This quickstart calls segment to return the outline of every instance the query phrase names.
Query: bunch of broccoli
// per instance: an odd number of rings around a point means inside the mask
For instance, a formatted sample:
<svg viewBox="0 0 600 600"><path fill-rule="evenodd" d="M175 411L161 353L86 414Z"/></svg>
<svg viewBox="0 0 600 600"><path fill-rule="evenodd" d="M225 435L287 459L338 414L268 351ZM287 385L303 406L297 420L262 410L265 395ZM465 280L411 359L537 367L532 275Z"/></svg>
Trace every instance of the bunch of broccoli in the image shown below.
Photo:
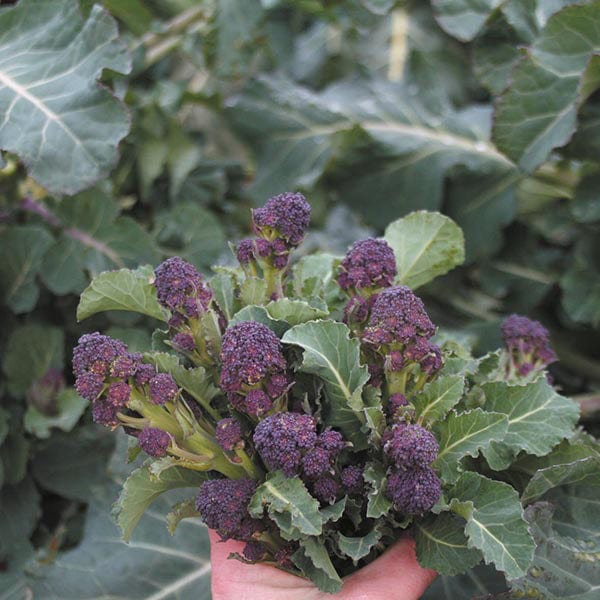
<svg viewBox="0 0 600 600"><path fill-rule="evenodd" d="M180 357L176 371L170 372L151 354L130 353L125 344L96 332L82 336L73 353L73 366L78 394L91 402L94 421L110 428L121 427L151 459L172 460L171 467L190 469L207 474L196 494L195 507L202 520L224 540L235 539L246 543L241 561L264 562L310 577L303 542L310 535L294 523L294 502L305 502L312 512L316 536L329 553L336 571L343 575L375 558L408 526L447 507L439 465L440 435L433 421L415 409L434 383L459 360L434 341L436 330L421 299L410 288L398 284L395 251L381 238L356 242L336 267L339 303L328 309L328 319L312 319L311 310L323 310L315 298L299 298L291 282L293 271L292 251L301 244L309 224L310 206L299 192L272 197L263 207L252 211L255 238L242 240L234 250L240 266L225 271L235 289L232 301L243 305L240 289L248 282L262 281L262 298L232 315L215 289L189 262L175 256L156 267L152 284L157 302L168 312L167 351ZM350 368L349 378L364 371L364 381L353 391L340 374L345 359L339 355L339 365L333 365L331 358L315 351L318 368L301 368L306 348L280 338L282 331L292 328L283 315L268 312L297 306L310 315L295 320L319 325L335 322L347 332L346 342L358 348L359 362ZM501 326L505 344L495 371L496 380L531 381L555 358L542 325L513 314ZM346 556L335 546L337 538L357 538L373 530L377 541L361 557ZM327 417L340 408L336 388L346 394L355 422ZM191 391L184 375L192 370L205 376L205 394ZM480 410L466 394L463 408ZM277 480L279 486L276 500L268 498Z"/></svg>

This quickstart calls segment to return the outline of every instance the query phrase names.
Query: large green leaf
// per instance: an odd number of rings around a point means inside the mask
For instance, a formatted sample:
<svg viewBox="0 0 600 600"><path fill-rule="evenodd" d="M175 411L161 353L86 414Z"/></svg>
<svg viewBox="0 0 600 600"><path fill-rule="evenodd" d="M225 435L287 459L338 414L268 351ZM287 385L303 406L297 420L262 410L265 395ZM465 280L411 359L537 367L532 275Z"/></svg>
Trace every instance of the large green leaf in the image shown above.
<svg viewBox="0 0 600 600"><path fill-rule="evenodd" d="M2 58L0 62L0 147L19 155L29 168L33 177L53 193L74 193L91 185L109 172L117 160L117 144L128 132L129 120L125 107L104 87L97 82L103 70L108 69L124 74L130 71L130 61L125 45L118 40L117 24L108 13L96 5L87 20L83 19L77 2L70 0L21 0L16 7L0 11L0 43Z"/></svg>
<svg viewBox="0 0 600 600"><path fill-rule="evenodd" d="M363 536L357 537L344 536L340 531L337 536L337 542L339 550L352 559L355 565L361 559L368 555L373 547L378 543L382 535L381 531L374 527L371 531Z"/></svg>
<svg viewBox="0 0 600 600"><path fill-rule="evenodd" d="M502 382L491 382L483 385L486 400L484 406L486 410L493 411L507 415L508 427L505 437L500 441L493 441L482 451L492 469L501 470L507 467L521 450L539 456L546 454L563 439L571 435L579 416L579 409L577 404L566 398L559 395L543 376L529 385L512 385Z"/></svg>
<svg viewBox="0 0 600 600"><path fill-rule="evenodd" d="M100 489L89 506L81 543L77 547L60 554L51 565L39 565L29 583L34 597L46 600L104 600L108 598L126 598L130 600L196 600L210 597L210 577L209 544L206 530L197 518L183 520L173 537L167 530L165 514L170 508L167 499L160 499L141 519L129 543L123 542L118 529L110 515L110 502L119 492L115 485L107 485Z"/></svg>
<svg viewBox="0 0 600 600"><path fill-rule="evenodd" d="M511 82L497 104L493 133L493 137L498 147L527 171L532 171L543 162L554 148L564 145L571 137L576 127L576 115L581 96L589 94L597 84L597 65L592 57L600 50L600 2L594 1L567 7L550 17L544 29L511 75ZM588 86L588 82L593 82L593 87Z"/></svg>
<svg viewBox="0 0 600 600"><path fill-rule="evenodd" d="M113 513L122 532L123 537L127 542L131 537L133 532L144 513L148 508L159 496L168 491L177 488L192 488L197 489L203 480L207 478L206 473L178 467L170 468L164 471L158 476L153 476L148 465L139 468L132 472L125 482L119 498L113 507Z"/></svg>
<svg viewBox="0 0 600 600"><path fill-rule="evenodd" d="M318 538L310 537L300 542L300 548L292 555L292 559L295 565L323 591L330 593L336 593L342 588L342 581L337 573L327 550L321 541Z"/></svg>
<svg viewBox="0 0 600 600"><path fill-rule="evenodd" d="M435 429L440 448L437 458L433 465L440 473L443 480L447 482L454 482L459 477L461 470L461 461L466 456L474 457L494 440L501 440L506 433L508 425L507 417L500 413L486 412L478 408L471 411L458 414L451 412L444 421L437 424Z"/></svg>
<svg viewBox="0 0 600 600"><path fill-rule="evenodd" d="M462 474L449 495L452 499L450 503L451 510L466 520L465 532L469 541L469 547L481 550L486 564L492 563L500 570L505 572L508 578L517 578L523 576L531 564L534 552L534 542L529 533L517 492L508 484L492 480L473 472L468 472Z"/></svg>
<svg viewBox="0 0 600 600"><path fill-rule="evenodd" d="M464 239L461 229L450 219L440 214L423 211L418 211L392 223L386 229L384 238L394 251L398 270L397 281L413 289L417 288L437 277L446 273L464 261Z"/></svg>
<svg viewBox="0 0 600 600"><path fill-rule="evenodd" d="M97 313L111 310L130 311L141 313L162 321L168 321L167 313L157 302L155 289L151 282L153 278L152 270L144 266L135 270L123 269L116 271L104 272L97 276L83 292L77 310L77 320L83 320Z"/></svg>
<svg viewBox="0 0 600 600"><path fill-rule="evenodd" d="M483 558L480 550L468 546L468 541L464 532L464 523L456 517L448 513L442 513L438 515L432 515L417 523L415 539L416 543L416 554L420 565L426 568L432 569L441 574L454 575L461 573L480 562Z"/></svg>
<svg viewBox="0 0 600 600"><path fill-rule="evenodd" d="M338 428L357 446L364 446L365 442L364 436L359 429L363 422L364 417L362 413L364 406L362 399L362 390L369 378L367 367L360 364L360 345L358 339L350 339L347 325L331 321L311 321L296 326L285 333L282 339L284 343L297 345L304 349L302 364L298 367L300 371L320 376L324 383L327 400L323 407L325 423Z"/></svg>
<svg viewBox="0 0 600 600"><path fill-rule="evenodd" d="M460 375L449 375L440 377L424 386L423 390L412 400L416 413L420 420L427 423L442 419L460 400L463 394L465 385L464 377Z"/></svg>
<svg viewBox="0 0 600 600"><path fill-rule="evenodd" d="M39 290L35 280L39 273L44 255L52 244L52 238L45 229L35 226L12 226L0 232L0 256L10 256L10 260L0 261L0 293L5 304L16 313L30 312L36 305L39 295Z"/></svg>
<svg viewBox="0 0 600 600"><path fill-rule="evenodd" d="M327 317L329 313L326 308L315 306L303 300L296 300L287 298L283 298L278 300L271 302L265 307L270 316L274 319L285 321L292 326L308 321Z"/></svg>
<svg viewBox="0 0 600 600"><path fill-rule="evenodd" d="M321 534L323 521L319 509L319 502L309 494L304 484L298 477L288 478L280 470L268 475L266 481L259 486L249 504L249 511L252 516L262 519L265 509L271 519L275 521L285 539L297 540L307 536L317 536Z"/></svg>
<svg viewBox="0 0 600 600"><path fill-rule="evenodd" d="M438 22L446 31L455 37L463 41L470 41L475 37L494 10L504 2L504 0L432 0Z"/></svg>
<svg viewBox="0 0 600 600"><path fill-rule="evenodd" d="M440 575L427 590L422 597L422 600L469 600L487 598L486 594L505 591L506 585L504 577L498 572L491 567L484 565L479 565L463 574L455 576L450 576Z"/></svg>

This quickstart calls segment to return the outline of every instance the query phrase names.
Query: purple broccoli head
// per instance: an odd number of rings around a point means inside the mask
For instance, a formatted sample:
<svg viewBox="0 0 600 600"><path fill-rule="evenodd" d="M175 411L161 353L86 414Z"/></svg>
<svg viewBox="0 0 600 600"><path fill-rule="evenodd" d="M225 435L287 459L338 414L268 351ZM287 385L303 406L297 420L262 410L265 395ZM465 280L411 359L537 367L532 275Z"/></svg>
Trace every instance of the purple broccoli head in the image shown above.
<svg viewBox="0 0 600 600"><path fill-rule="evenodd" d="M115 427L119 423L117 415L120 408L112 404L104 397L100 397L95 400L92 405L92 417L94 422L107 427Z"/></svg>
<svg viewBox="0 0 600 600"><path fill-rule="evenodd" d="M150 364L141 364L138 368L136 372L134 377L135 385L141 387L148 384L155 375L157 374L154 366Z"/></svg>
<svg viewBox="0 0 600 600"><path fill-rule="evenodd" d="M243 555L246 560L253 562L258 562L262 560L268 552L268 548L264 543L255 541L250 542L246 543L243 549Z"/></svg>
<svg viewBox="0 0 600 600"><path fill-rule="evenodd" d="M255 256L255 249L254 240L247 238L249 239L244 239L239 242L237 247L236 254L238 262L242 265L248 264L254 260Z"/></svg>
<svg viewBox="0 0 600 600"><path fill-rule="evenodd" d="M163 405L167 402L175 399L179 391L179 389L172 376L166 373L158 373L149 382L150 399L154 404Z"/></svg>
<svg viewBox="0 0 600 600"><path fill-rule="evenodd" d="M215 435L218 445L224 450L229 451L233 451L242 440L242 432L240 423L235 418L224 418L217 422L215 431Z"/></svg>
<svg viewBox="0 0 600 600"><path fill-rule="evenodd" d="M96 399L103 389L104 385L104 376L91 372L83 372L75 379L75 388L80 397L92 402Z"/></svg>
<svg viewBox="0 0 600 600"><path fill-rule="evenodd" d="M252 214L254 227L257 234L267 239L280 238L284 240L289 247L297 247L302 241L310 221L311 208L303 195L299 193L283 193L269 199L263 207L253 210Z"/></svg>
<svg viewBox="0 0 600 600"><path fill-rule="evenodd" d="M408 425L404 423L398 423L391 429L391 435L387 436L384 446L384 451L389 458L393 461L396 467L410 469L423 467L432 463L437 457L439 446L433 434L421 426L416 424Z"/></svg>
<svg viewBox="0 0 600 600"><path fill-rule="evenodd" d="M138 436L138 442L141 449L149 455L153 457L160 457L165 456L170 443L170 437L168 433L160 429L148 427L143 429Z"/></svg>
<svg viewBox="0 0 600 600"><path fill-rule="evenodd" d="M434 470L429 467L424 467L417 469L402 469L394 471L388 478L386 496L391 500L398 511L406 515L418 515L428 511L432 508L441 496L441 482Z"/></svg>
<svg viewBox="0 0 600 600"><path fill-rule="evenodd" d="M364 470L364 466L356 465L350 465L345 467L341 470L340 477L343 486L347 494L358 494L362 492L364 487L364 480L363 476Z"/></svg>
<svg viewBox="0 0 600 600"><path fill-rule="evenodd" d="M173 347L177 350L181 352L193 352L196 348L196 344L192 335L188 333L181 332L174 335L171 340Z"/></svg>
<svg viewBox="0 0 600 600"><path fill-rule="evenodd" d="M263 528L261 521L252 518L248 511L248 505L258 485L256 481L249 479L216 479L203 482L196 499L196 507L204 523L219 534L222 540L234 539L242 541L251 541L252 535Z"/></svg>
<svg viewBox="0 0 600 600"><path fill-rule="evenodd" d="M392 418L399 413L402 409L408 405L408 402L404 394L399 393L393 393L388 399L386 410L388 417Z"/></svg>
<svg viewBox="0 0 600 600"><path fill-rule="evenodd" d="M131 392L131 387L126 383L122 381L118 381L110 384L106 391L106 400L112 405L120 409L125 407L130 398Z"/></svg>
<svg viewBox="0 0 600 600"><path fill-rule="evenodd" d="M338 282L341 288L345 290L354 289L358 290L366 288L383 288L391 285L397 273L396 262L393 250L385 241L371 238L355 242L346 255L340 266L340 272L338 276Z"/></svg>
<svg viewBox="0 0 600 600"><path fill-rule="evenodd" d="M179 257L172 257L160 264L155 270L155 279L154 284L157 291L157 299L160 304L171 311L175 317L181 319L182 317L195 318L208 309L212 299L212 292L206 285L202 276L193 265Z"/></svg>
<svg viewBox="0 0 600 600"><path fill-rule="evenodd" d="M541 323L520 315L512 314L504 320L501 327L502 335L505 347L510 357L514 371L521 376L526 376L535 371L541 370L558 359L550 346L549 335L547 330Z"/></svg>
<svg viewBox="0 0 600 600"><path fill-rule="evenodd" d="M372 307L369 322L364 334L364 340L370 344L377 345L396 343L407 344L413 342L419 337L430 338L435 332L435 328L426 311L422 300L418 297L406 286L396 286L385 289L379 293Z"/></svg>
<svg viewBox="0 0 600 600"><path fill-rule="evenodd" d="M281 469L287 477L292 477L301 473L303 454L314 448L317 441L316 423L313 417L304 414L284 412L268 416L256 426L253 437L254 443L257 450L266 466L271 470Z"/></svg>
<svg viewBox="0 0 600 600"><path fill-rule="evenodd" d="M84 373L89 372L106 377L111 373L111 369L116 360L124 355L127 355L127 346L122 342L96 332L81 336L73 352L73 372L77 378Z"/></svg>
<svg viewBox="0 0 600 600"><path fill-rule="evenodd" d="M334 503L338 495L341 491L341 486L334 478L328 475L326 475L319 478L312 483L311 490L313 496L323 503Z"/></svg>

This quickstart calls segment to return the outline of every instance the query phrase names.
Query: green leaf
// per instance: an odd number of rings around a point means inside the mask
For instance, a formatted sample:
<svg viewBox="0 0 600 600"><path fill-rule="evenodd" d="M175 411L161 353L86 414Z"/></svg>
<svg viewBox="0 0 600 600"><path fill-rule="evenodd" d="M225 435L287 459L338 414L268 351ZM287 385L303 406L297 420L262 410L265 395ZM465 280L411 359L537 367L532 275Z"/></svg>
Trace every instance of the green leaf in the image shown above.
<svg viewBox="0 0 600 600"><path fill-rule="evenodd" d="M346 507L347 501L348 499L346 495L342 499L336 502L332 505L328 505L321 509L320 511L323 524L331 522L337 522L342 516Z"/></svg>
<svg viewBox="0 0 600 600"><path fill-rule="evenodd" d="M424 593L421 600L472 600L476 598L483 597L487 594L506 591L506 582L503 575L491 567L481 564L460 575L454 576L440 575Z"/></svg>
<svg viewBox="0 0 600 600"><path fill-rule="evenodd" d="M78 546L60 554L52 565L39 565L30 580L30 587L35 598L47 600L73 600L109 598L126 598L130 600L197 600L210 597L210 575L209 542L206 528L196 519L187 519L181 523L173 538L166 528L164 514L168 511L173 500L161 499L142 517L129 543L124 543L110 513L110 501L119 492L115 485L104 485L92 500L87 510L82 540ZM93 576L81 576L91 572Z"/></svg>
<svg viewBox="0 0 600 600"><path fill-rule="evenodd" d="M562 304L571 319L579 323L589 323L596 327L600 326L600 273L598 269L598 251L593 249L588 250L580 243L575 251L574 263L569 269L565 271L560 281L561 288L563 292Z"/></svg>
<svg viewBox="0 0 600 600"><path fill-rule="evenodd" d="M7 378L8 390L15 396L22 397L35 382L40 379L52 368L62 373L64 365L64 334L62 330L56 327L39 324L27 324L13 330L6 346L3 364L3 371Z"/></svg>
<svg viewBox="0 0 600 600"><path fill-rule="evenodd" d="M37 181L54 194L72 194L89 186L108 174L118 158L117 145L129 130L129 120L125 107L108 90L97 83L104 69L126 74L131 70L130 59L125 45L118 40L117 24L109 14L98 5L94 6L87 20L83 20L78 4L69 0L23 0L15 7L0 11L0 40L5 58L0 66L0 147L19 155Z"/></svg>
<svg viewBox="0 0 600 600"><path fill-rule="evenodd" d="M429 516L417 523L415 539L416 543L416 553L419 563L422 567L432 569L441 574L454 575L461 573L480 562L483 558L481 553L477 548L468 548L468 541L464 532L464 525L454 516L448 513L440 513L442 514Z"/></svg>
<svg viewBox="0 0 600 600"><path fill-rule="evenodd" d="M11 256L10 260L0 261L0 290L4 303L14 312L18 314L31 311L36 305L39 295L39 290L35 280L39 273L44 255L52 244L52 238L45 229L35 226L13 226L3 229L0 235L0 256Z"/></svg>
<svg viewBox="0 0 600 600"><path fill-rule="evenodd" d="M136 526L144 513L153 501L166 491L177 488L197 488L208 476L204 473L183 468L171 468L163 472L159 478L151 476L150 467L146 465L134 470L125 482L121 493L113 508L113 514L121 530L124 541L129 541Z"/></svg>
<svg viewBox="0 0 600 600"><path fill-rule="evenodd" d="M424 386L423 390L412 400L417 415L423 422L430 423L442 419L460 400L464 392L465 384L464 377L460 375L449 375L440 377Z"/></svg>
<svg viewBox="0 0 600 600"><path fill-rule="evenodd" d="M466 456L476 457L481 449L485 449L492 440L501 440L505 436L508 425L508 418L501 413L487 412L477 408L473 410L458 414L451 412L444 421L437 424L435 429L440 448L437 459L432 466L438 470L443 480L448 483L454 482L459 477L461 470L461 461Z"/></svg>
<svg viewBox="0 0 600 600"><path fill-rule="evenodd" d="M328 304L333 300L340 295L340 289L335 280L336 269L340 259L334 255L323 253L319 253L302 257L292 268L293 276L293 290L296 297L301 298L323 298Z"/></svg>
<svg viewBox="0 0 600 600"><path fill-rule="evenodd" d="M45 415L33 406L29 406L25 414L23 422L25 430L39 438L49 438L52 428L57 428L67 432L73 429L88 406L89 402L80 397L74 389L69 388L64 390L57 395L55 406L56 414L50 415Z"/></svg>
<svg viewBox="0 0 600 600"><path fill-rule="evenodd" d="M195 503L195 499L190 499L177 503L167 515L166 520L167 528L170 534L174 535L180 522L185 519L199 517L200 513L196 510Z"/></svg>
<svg viewBox="0 0 600 600"><path fill-rule="evenodd" d="M135 270L124 269L102 273L94 279L82 294L77 310L77 320L83 320L99 312L113 310L137 312L165 322L169 319L166 312L156 301L156 292L152 283L153 277L152 270L147 267L141 267Z"/></svg>
<svg viewBox="0 0 600 600"><path fill-rule="evenodd" d="M308 321L327 317L329 312L325 309L314 306L303 300L295 300L287 298L283 298L272 302L265 306L266 310L273 319L284 321L294 326Z"/></svg>
<svg viewBox="0 0 600 600"><path fill-rule="evenodd" d="M493 133L493 137L499 149L516 162L526 171L531 172L545 160L553 149L563 145L569 140L576 128L576 116L580 95L589 93L583 84L587 70L596 68L591 57L600 50L600 4L597 0L584 4L567 7L551 16L542 32L511 75L511 83L497 103Z"/></svg>
<svg viewBox="0 0 600 600"><path fill-rule="evenodd" d="M267 326L279 337L283 335L290 327L287 322L274 319L267 311L265 306L249 305L234 314L228 324L228 327L244 321L255 321Z"/></svg>
<svg viewBox="0 0 600 600"><path fill-rule="evenodd" d="M397 281L402 284L415 289L437 277L446 273L464 261L464 237L459 227L450 219L440 214L423 211L417 211L390 224L386 229L384 238L394 251L398 270Z"/></svg>
<svg viewBox="0 0 600 600"><path fill-rule="evenodd" d="M282 342L297 345L304 349L302 364L299 371L319 376L323 381L327 401L323 407L323 421L332 427L338 427L357 447L364 447L365 441L364 436L358 429L363 423L362 411L364 407L361 395L364 386L369 378L367 367L360 364L360 345L357 339L349 337L350 332L346 325L331 321L312 321L295 326L284 334Z"/></svg>
<svg viewBox="0 0 600 600"><path fill-rule="evenodd" d="M451 35L462 41L469 41L473 39L481 29L494 10L503 3L503 0L432 0L432 4L435 10L436 18L441 27Z"/></svg>
<svg viewBox="0 0 600 600"><path fill-rule="evenodd" d="M29 440L20 429L13 429L0 446L0 488L4 485L16 485L26 476L31 444Z"/></svg>
<svg viewBox="0 0 600 600"><path fill-rule="evenodd" d="M230 321L239 308L239 302L235 296L235 289L236 285L235 280L232 274L224 272L218 272L210 281L210 286L213 291L215 299L220 308L223 312L228 321Z"/></svg>
<svg viewBox="0 0 600 600"><path fill-rule="evenodd" d="M378 543L382 536L382 534L378 529L374 528L366 535L359 537L348 537L339 532L337 534L337 542L339 550L352 559L355 565L359 562L358 561L368 555L373 547Z"/></svg>
<svg viewBox="0 0 600 600"><path fill-rule="evenodd" d="M505 437L500 441L493 441L484 449L483 453L491 467L496 470L501 470L507 467L521 450L539 456L546 454L563 439L570 436L573 432L579 416L579 408L574 402L559 395L543 376L529 385L512 385L502 382L490 382L482 386L486 399L483 407L487 410L505 414L508 418L508 427Z"/></svg>
<svg viewBox="0 0 600 600"><path fill-rule="evenodd" d="M587 481L591 476L597 479L600 472L600 456L586 458L569 463L553 465L539 470L534 475L523 492L521 500L524 504L528 504L532 501L541 497L549 490L559 486Z"/></svg>
<svg viewBox="0 0 600 600"><path fill-rule="evenodd" d="M267 286L265 281L257 277L247 277L242 283L240 287L240 300L244 306L261 304L265 300Z"/></svg>
<svg viewBox="0 0 600 600"><path fill-rule="evenodd" d="M523 576L531 564L535 545L528 531L527 523L523 517L523 511L518 494L511 486L505 483L491 480L474 472L468 472L462 474L449 495L452 499L450 503L451 510L466 520L465 532L469 541L467 546L481 550L486 564L492 563L500 570L505 572L508 578L513 579Z"/></svg>
<svg viewBox="0 0 600 600"><path fill-rule="evenodd" d="M365 481L369 484L371 489L368 491L367 517L377 519L387 514L390 510L392 506L392 502L386 497L384 492L387 482L386 474L384 465L377 463L368 463L365 469L363 476Z"/></svg>
<svg viewBox="0 0 600 600"><path fill-rule="evenodd" d="M168 370L175 380L178 386L180 386L202 406L210 406L210 401L221 392L213 383L212 379L203 367L186 368L181 365L177 365L176 367Z"/></svg>
<svg viewBox="0 0 600 600"><path fill-rule="evenodd" d="M322 531L322 517L319 511L319 502L309 494L304 484L298 477L288 478L280 471L268 474L265 482L259 486L251 500L248 509L250 514L257 518L261 518L266 508L269 517L275 521L285 539L297 540L307 535L314 536L320 535Z"/></svg>
<svg viewBox="0 0 600 600"><path fill-rule="evenodd" d="M317 585L321 591L329 593L336 593L342 588L342 582L332 563L327 550L321 541L313 537L300 541L300 547L291 557L293 562L303 573L307 577Z"/></svg>
<svg viewBox="0 0 600 600"><path fill-rule="evenodd" d="M600 195L598 191L600 184L600 175L596 174L582 178L575 191L575 196L571 205L571 211L577 221L581 223L586 223L600 221Z"/></svg>

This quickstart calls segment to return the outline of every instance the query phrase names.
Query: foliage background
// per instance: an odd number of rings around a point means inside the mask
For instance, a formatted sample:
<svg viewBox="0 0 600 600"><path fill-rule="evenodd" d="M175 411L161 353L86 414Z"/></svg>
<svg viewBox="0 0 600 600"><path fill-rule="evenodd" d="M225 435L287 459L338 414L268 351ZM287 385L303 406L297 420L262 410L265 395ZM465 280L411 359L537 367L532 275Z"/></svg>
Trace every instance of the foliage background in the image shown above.
<svg viewBox="0 0 600 600"><path fill-rule="evenodd" d="M515 310L540 319L548 326L561 361L552 371L558 385L581 400L585 426L595 431L600 383L600 198L598 194L598 66L600 2L489 0L477 3L449 0L398 2L391 0L104 0L102 12L86 0L20 0L24 19L11 21L12 7L0 9L0 149L0 267L2 372L0 422L0 598L95 598L107 596L150 599L208 596L207 545L202 528L190 519L171 540L161 522L160 505L146 518L129 547L122 544L108 512L123 474L120 457L112 461L115 437L92 425L86 406L70 388L70 351L80 333L98 328L127 341L135 349L148 344L153 320L119 313L75 323L77 297L93 276L104 270L158 262L168 255L180 254L207 272L212 263L229 261L224 241L244 236L250 207L283 190L302 189L314 207L314 230L306 246L342 254L350 243L414 209L443 210L463 227L467 243L467 263L422 291L438 324L471 334L481 352L497 345L497 327L501 317ZM55 115L63 114L87 152L75 152L73 138L50 128L40 137L45 121L10 95L9 75L45 94ZM489 590L488 577L477 572L458 583L439 582L431 597L467 598ZM49 67L29 53L34 42L47 53ZM99 35L77 36L84 23Z"/></svg>

